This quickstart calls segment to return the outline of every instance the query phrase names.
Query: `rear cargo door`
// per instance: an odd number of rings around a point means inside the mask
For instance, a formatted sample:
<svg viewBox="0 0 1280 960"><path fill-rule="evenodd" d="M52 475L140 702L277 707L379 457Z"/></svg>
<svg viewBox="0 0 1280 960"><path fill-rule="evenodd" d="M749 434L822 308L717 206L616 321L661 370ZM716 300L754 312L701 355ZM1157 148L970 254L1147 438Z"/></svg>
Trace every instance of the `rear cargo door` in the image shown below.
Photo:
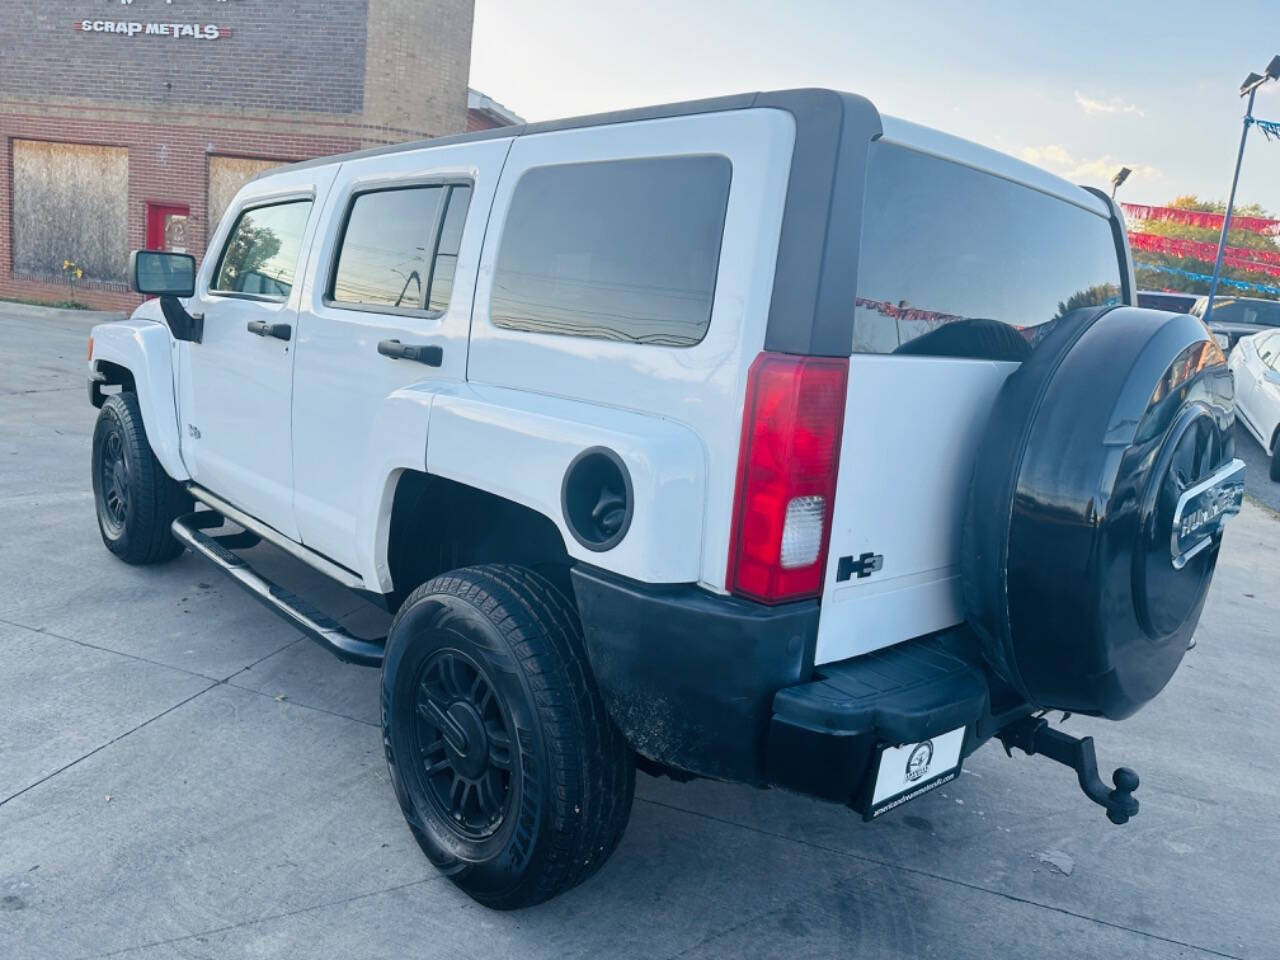
<svg viewBox="0 0 1280 960"><path fill-rule="evenodd" d="M846 412L816 658L819 663L845 659L964 621L959 571L964 513L975 456L998 390L1056 319L1079 307L1120 301L1122 286L1120 261L1104 203L1064 183L1056 193L1018 181L1019 164L1004 172L948 160L883 139L871 144Z"/></svg>

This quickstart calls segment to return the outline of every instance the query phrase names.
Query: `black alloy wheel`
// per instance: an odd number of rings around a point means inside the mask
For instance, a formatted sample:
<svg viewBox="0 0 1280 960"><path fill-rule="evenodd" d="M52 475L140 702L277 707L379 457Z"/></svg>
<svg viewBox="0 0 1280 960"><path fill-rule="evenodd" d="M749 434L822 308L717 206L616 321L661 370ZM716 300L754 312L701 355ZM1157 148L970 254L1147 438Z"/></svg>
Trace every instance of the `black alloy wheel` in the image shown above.
<svg viewBox="0 0 1280 960"><path fill-rule="evenodd" d="M182 544L172 535L171 526L176 518L192 510L192 499L182 485L167 475L154 454L147 437L137 395L126 390L106 397L94 429L91 454L91 479L95 500L95 512L103 542L112 553L130 564L153 564L173 559L183 551Z"/></svg>
<svg viewBox="0 0 1280 960"><path fill-rule="evenodd" d="M559 587L530 569L507 563L459 568L436 577L409 593L391 625L382 672L382 715L384 743L393 786L410 831L432 864L478 902L497 909L514 909L542 902L582 882L604 864L617 846L629 817L635 782L635 757L607 713L589 667L576 608Z"/></svg>
<svg viewBox="0 0 1280 960"><path fill-rule="evenodd" d="M100 518L111 534L118 537L124 530L129 508L129 471L124 452L124 442L120 426L116 424L109 429L103 441L101 460L98 477L102 492L99 511Z"/></svg>
<svg viewBox="0 0 1280 960"><path fill-rule="evenodd" d="M465 840L483 840L499 830L508 812L512 790L513 768L518 761L513 756L512 723L482 667L460 650L444 649L431 656L422 666L416 691L414 732L420 764L414 767L423 791L443 821Z"/></svg>

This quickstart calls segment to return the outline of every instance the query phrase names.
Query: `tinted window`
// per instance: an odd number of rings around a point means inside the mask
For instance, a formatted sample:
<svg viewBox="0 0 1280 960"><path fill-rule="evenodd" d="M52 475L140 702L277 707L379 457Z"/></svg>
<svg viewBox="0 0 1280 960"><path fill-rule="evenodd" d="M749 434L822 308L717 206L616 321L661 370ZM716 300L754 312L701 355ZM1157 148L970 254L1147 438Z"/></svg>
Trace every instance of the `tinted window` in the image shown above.
<svg viewBox="0 0 1280 960"><path fill-rule="evenodd" d="M1138 306L1147 308L1180 313L1191 312L1196 302L1196 298L1192 295L1138 291L1137 296Z"/></svg>
<svg viewBox="0 0 1280 960"><path fill-rule="evenodd" d="M293 285L303 237L312 204L309 199L250 209L240 215L224 249L213 289L218 292L250 294L271 297L287 297Z"/></svg>
<svg viewBox="0 0 1280 960"><path fill-rule="evenodd" d="M1274 368L1280 359L1280 355L1277 351L1277 346L1280 342L1280 335L1259 335L1255 341L1255 346L1261 360L1269 366Z"/></svg>
<svg viewBox="0 0 1280 960"><path fill-rule="evenodd" d="M1054 320L1079 307L1119 302L1121 291L1120 266L1109 221L1079 207L1000 178L890 144L874 142L870 149L855 315L854 351L1022 359Z"/></svg>
<svg viewBox="0 0 1280 960"><path fill-rule="evenodd" d="M450 300L465 221L471 195L471 188L467 186L451 187L447 210L439 234L431 277L428 307L434 311L442 311L447 308Z"/></svg>
<svg viewBox="0 0 1280 960"><path fill-rule="evenodd" d="M685 346L700 342L709 324L731 175L730 161L718 155L640 159L536 168L525 173L517 185L504 229L493 286L491 314L494 324L511 329L575 335L637 343Z"/></svg>
<svg viewBox="0 0 1280 960"><path fill-rule="evenodd" d="M340 248L331 298L337 302L395 307L421 308L427 283L425 267L428 248L445 188L435 186L380 191L357 196L353 202Z"/></svg>
<svg viewBox="0 0 1280 960"><path fill-rule="evenodd" d="M1280 326L1280 302L1256 299L1234 298L1215 298L1210 322L1251 324L1266 326Z"/></svg>

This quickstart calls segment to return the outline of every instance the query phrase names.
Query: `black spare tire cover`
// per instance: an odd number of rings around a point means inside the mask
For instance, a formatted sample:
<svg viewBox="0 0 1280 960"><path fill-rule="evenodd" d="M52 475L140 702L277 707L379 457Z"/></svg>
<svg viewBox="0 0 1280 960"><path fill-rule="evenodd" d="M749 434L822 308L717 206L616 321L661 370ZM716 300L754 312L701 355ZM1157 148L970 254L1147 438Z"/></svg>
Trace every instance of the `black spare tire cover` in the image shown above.
<svg viewBox="0 0 1280 960"><path fill-rule="evenodd" d="M1223 521L1240 507L1244 467L1233 459L1233 383L1222 352L1205 326L1194 317L1129 307L1077 310L1060 319L1001 388L980 448L968 504L962 572L967 612L992 668L1034 706L1120 718L1130 715L1164 688L1183 657L1199 619L1216 562ZM1174 516L1182 504L1181 539L1174 539Z"/></svg>

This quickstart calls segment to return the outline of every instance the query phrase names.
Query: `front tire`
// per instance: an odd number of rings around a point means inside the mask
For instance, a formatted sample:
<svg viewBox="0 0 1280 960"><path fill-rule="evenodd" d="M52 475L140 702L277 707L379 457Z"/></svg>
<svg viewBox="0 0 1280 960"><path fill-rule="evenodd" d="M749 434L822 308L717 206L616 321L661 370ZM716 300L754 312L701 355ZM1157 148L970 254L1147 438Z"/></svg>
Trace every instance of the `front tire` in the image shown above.
<svg viewBox="0 0 1280 960"><path fill-rule="evenodd" d="M138 565L161 563L173 559L183 551L183 545L172 536L171 527L173 520L192 509L191 498L182 487L165 473L149 445L136 395L129 391L109 396L102 406L94 431L92 446L92 481L99 529L106 548L128 563Z"/></svg>
<svg viewBox="0 0 1280 960"><path fill-rule="evenodd" d="M452 571L411 592L392 623L382 675L382 719L386 752L395 792L414 836L432 863L475 900L496 909L514 909L546 901L593 875L616 848L628 821L634 792L635 759L606 712L587 665L579 620L570 602L549 581L524 567L488 565Z"/></svg>
<svg viewBox="0 0 1280 960"><path fill-rule="evenodd" d="M1270 466L1270 479L1274 482L1280 482L1280 428L1278 428L1276 434L1273 438L1273 449Z"/></svg>

